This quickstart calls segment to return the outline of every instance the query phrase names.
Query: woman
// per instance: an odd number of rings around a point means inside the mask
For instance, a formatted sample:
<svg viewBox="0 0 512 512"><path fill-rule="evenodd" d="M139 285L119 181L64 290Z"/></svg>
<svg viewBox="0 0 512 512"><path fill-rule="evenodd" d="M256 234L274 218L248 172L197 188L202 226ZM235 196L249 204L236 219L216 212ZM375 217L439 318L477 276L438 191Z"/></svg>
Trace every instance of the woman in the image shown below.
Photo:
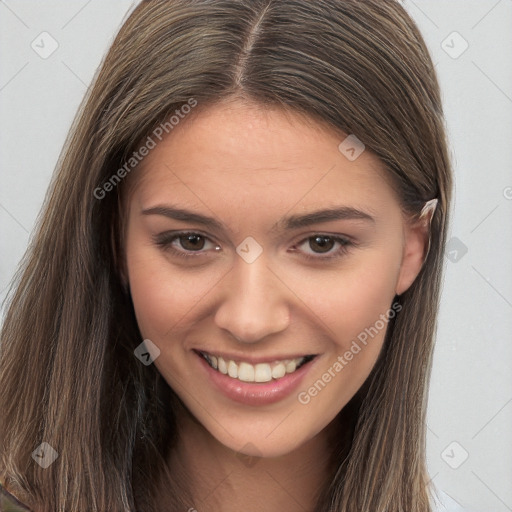
<svg viewBox="0 0 512 512"><path fill-rule="evenodd" d="M272 510L425 512L433 510L433 498L425 463L425 414L452 184L439 91L434 69L420 33L399 3L393 0L250 0L142 1L126 21L106 57L68 138L36 235L23 262L2 331L0 477L8 491L33 511L191 511Z"/></svg>

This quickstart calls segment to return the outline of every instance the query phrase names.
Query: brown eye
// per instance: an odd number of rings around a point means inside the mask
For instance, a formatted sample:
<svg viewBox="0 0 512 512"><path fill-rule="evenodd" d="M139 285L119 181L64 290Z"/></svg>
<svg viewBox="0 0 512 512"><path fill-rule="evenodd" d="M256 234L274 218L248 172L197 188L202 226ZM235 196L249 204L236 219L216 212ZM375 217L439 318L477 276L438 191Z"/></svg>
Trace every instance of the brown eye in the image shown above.
<svg viewBox="0 0 512 512"><path fill-rule="evenodd" d="M206 236L196 232L166 232L153 237L155 244L163 249L166 253L177 256L188 258L199 257L208 255L212 250L216 253L221 252L221 247L213 242Z"/></svg>
<svg viewBox="0 0 512 512"><path fill-rule="evenodd" d="M320 236L309 237L309 246L314 252L321 253L325 253L330 251L334 247L335 241L332 237L319 235Z"/></svg>
<svg viewBox="0 0 512 512"><path fill-rule="evenodd" d="M305 238L296 246L305 258L314 261L334 260L336 258L340 258L348 254L349 250L352 246L356 246L356 243L344 237L324 234L315 234L315 235Z"/></svg>
<svg viewBox="0 0 512 512"><path fill-rule="evenodd" d="M202 250L205 244L205 239L201 235L195 234L185 234L187 235L182 235L178 237L178 239L182 248L189 251L193 251Z"/></svg>

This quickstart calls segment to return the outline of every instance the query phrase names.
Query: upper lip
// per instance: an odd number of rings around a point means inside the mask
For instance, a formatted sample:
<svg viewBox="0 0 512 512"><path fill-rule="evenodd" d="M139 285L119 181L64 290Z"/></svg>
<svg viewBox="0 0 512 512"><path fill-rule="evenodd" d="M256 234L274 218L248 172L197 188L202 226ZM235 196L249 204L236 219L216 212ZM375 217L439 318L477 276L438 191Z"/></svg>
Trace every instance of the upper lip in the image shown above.
<svg viewBox="0 0 512 512"><path fill-rule="evenodd" d="M237 354L214 350L198 349L194 349L196 352L209 354L217 357L220 356L226 361L230 360L247 362L251 364L266 363L271 363L275 361L289 360L311 356L315 356L318 354L306 353L298 353L281 355L263 356L253 356L246 354Z"/></svg>

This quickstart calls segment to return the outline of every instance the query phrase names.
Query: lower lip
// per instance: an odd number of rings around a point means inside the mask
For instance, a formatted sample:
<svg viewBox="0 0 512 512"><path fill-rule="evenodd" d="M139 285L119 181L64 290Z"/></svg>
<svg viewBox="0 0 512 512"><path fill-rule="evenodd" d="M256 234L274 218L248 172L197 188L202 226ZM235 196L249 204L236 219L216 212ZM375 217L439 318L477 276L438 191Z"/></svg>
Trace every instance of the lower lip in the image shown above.
<svg viewBox="0 0 512 512"><path fill-rule="evenodd" d="M262 383L257 383L243 382L237 379L232 378L212 368L200 354L196 354L202 367L206 371L209 378L216 388L233 401L247 405L255 406L272 404L278 402L291 394L299 385L318 357L307 363L294 372L286 375L280 379Z"/></svg>

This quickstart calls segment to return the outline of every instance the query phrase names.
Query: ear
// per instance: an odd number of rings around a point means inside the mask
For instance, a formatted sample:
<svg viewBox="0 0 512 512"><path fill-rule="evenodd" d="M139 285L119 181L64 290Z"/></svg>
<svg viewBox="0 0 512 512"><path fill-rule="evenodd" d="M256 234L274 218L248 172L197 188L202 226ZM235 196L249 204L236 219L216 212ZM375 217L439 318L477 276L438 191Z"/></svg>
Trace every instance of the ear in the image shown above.
<svg viewBox="0 0 512 512"><path fill-rule="evenodd" d="M396 287L396 294L401 295L411 286L421 270L428 253L430 234L430 218L422 218L413 223L406 223L404 230L404 243L402 260L398 279Z"/></svg>

